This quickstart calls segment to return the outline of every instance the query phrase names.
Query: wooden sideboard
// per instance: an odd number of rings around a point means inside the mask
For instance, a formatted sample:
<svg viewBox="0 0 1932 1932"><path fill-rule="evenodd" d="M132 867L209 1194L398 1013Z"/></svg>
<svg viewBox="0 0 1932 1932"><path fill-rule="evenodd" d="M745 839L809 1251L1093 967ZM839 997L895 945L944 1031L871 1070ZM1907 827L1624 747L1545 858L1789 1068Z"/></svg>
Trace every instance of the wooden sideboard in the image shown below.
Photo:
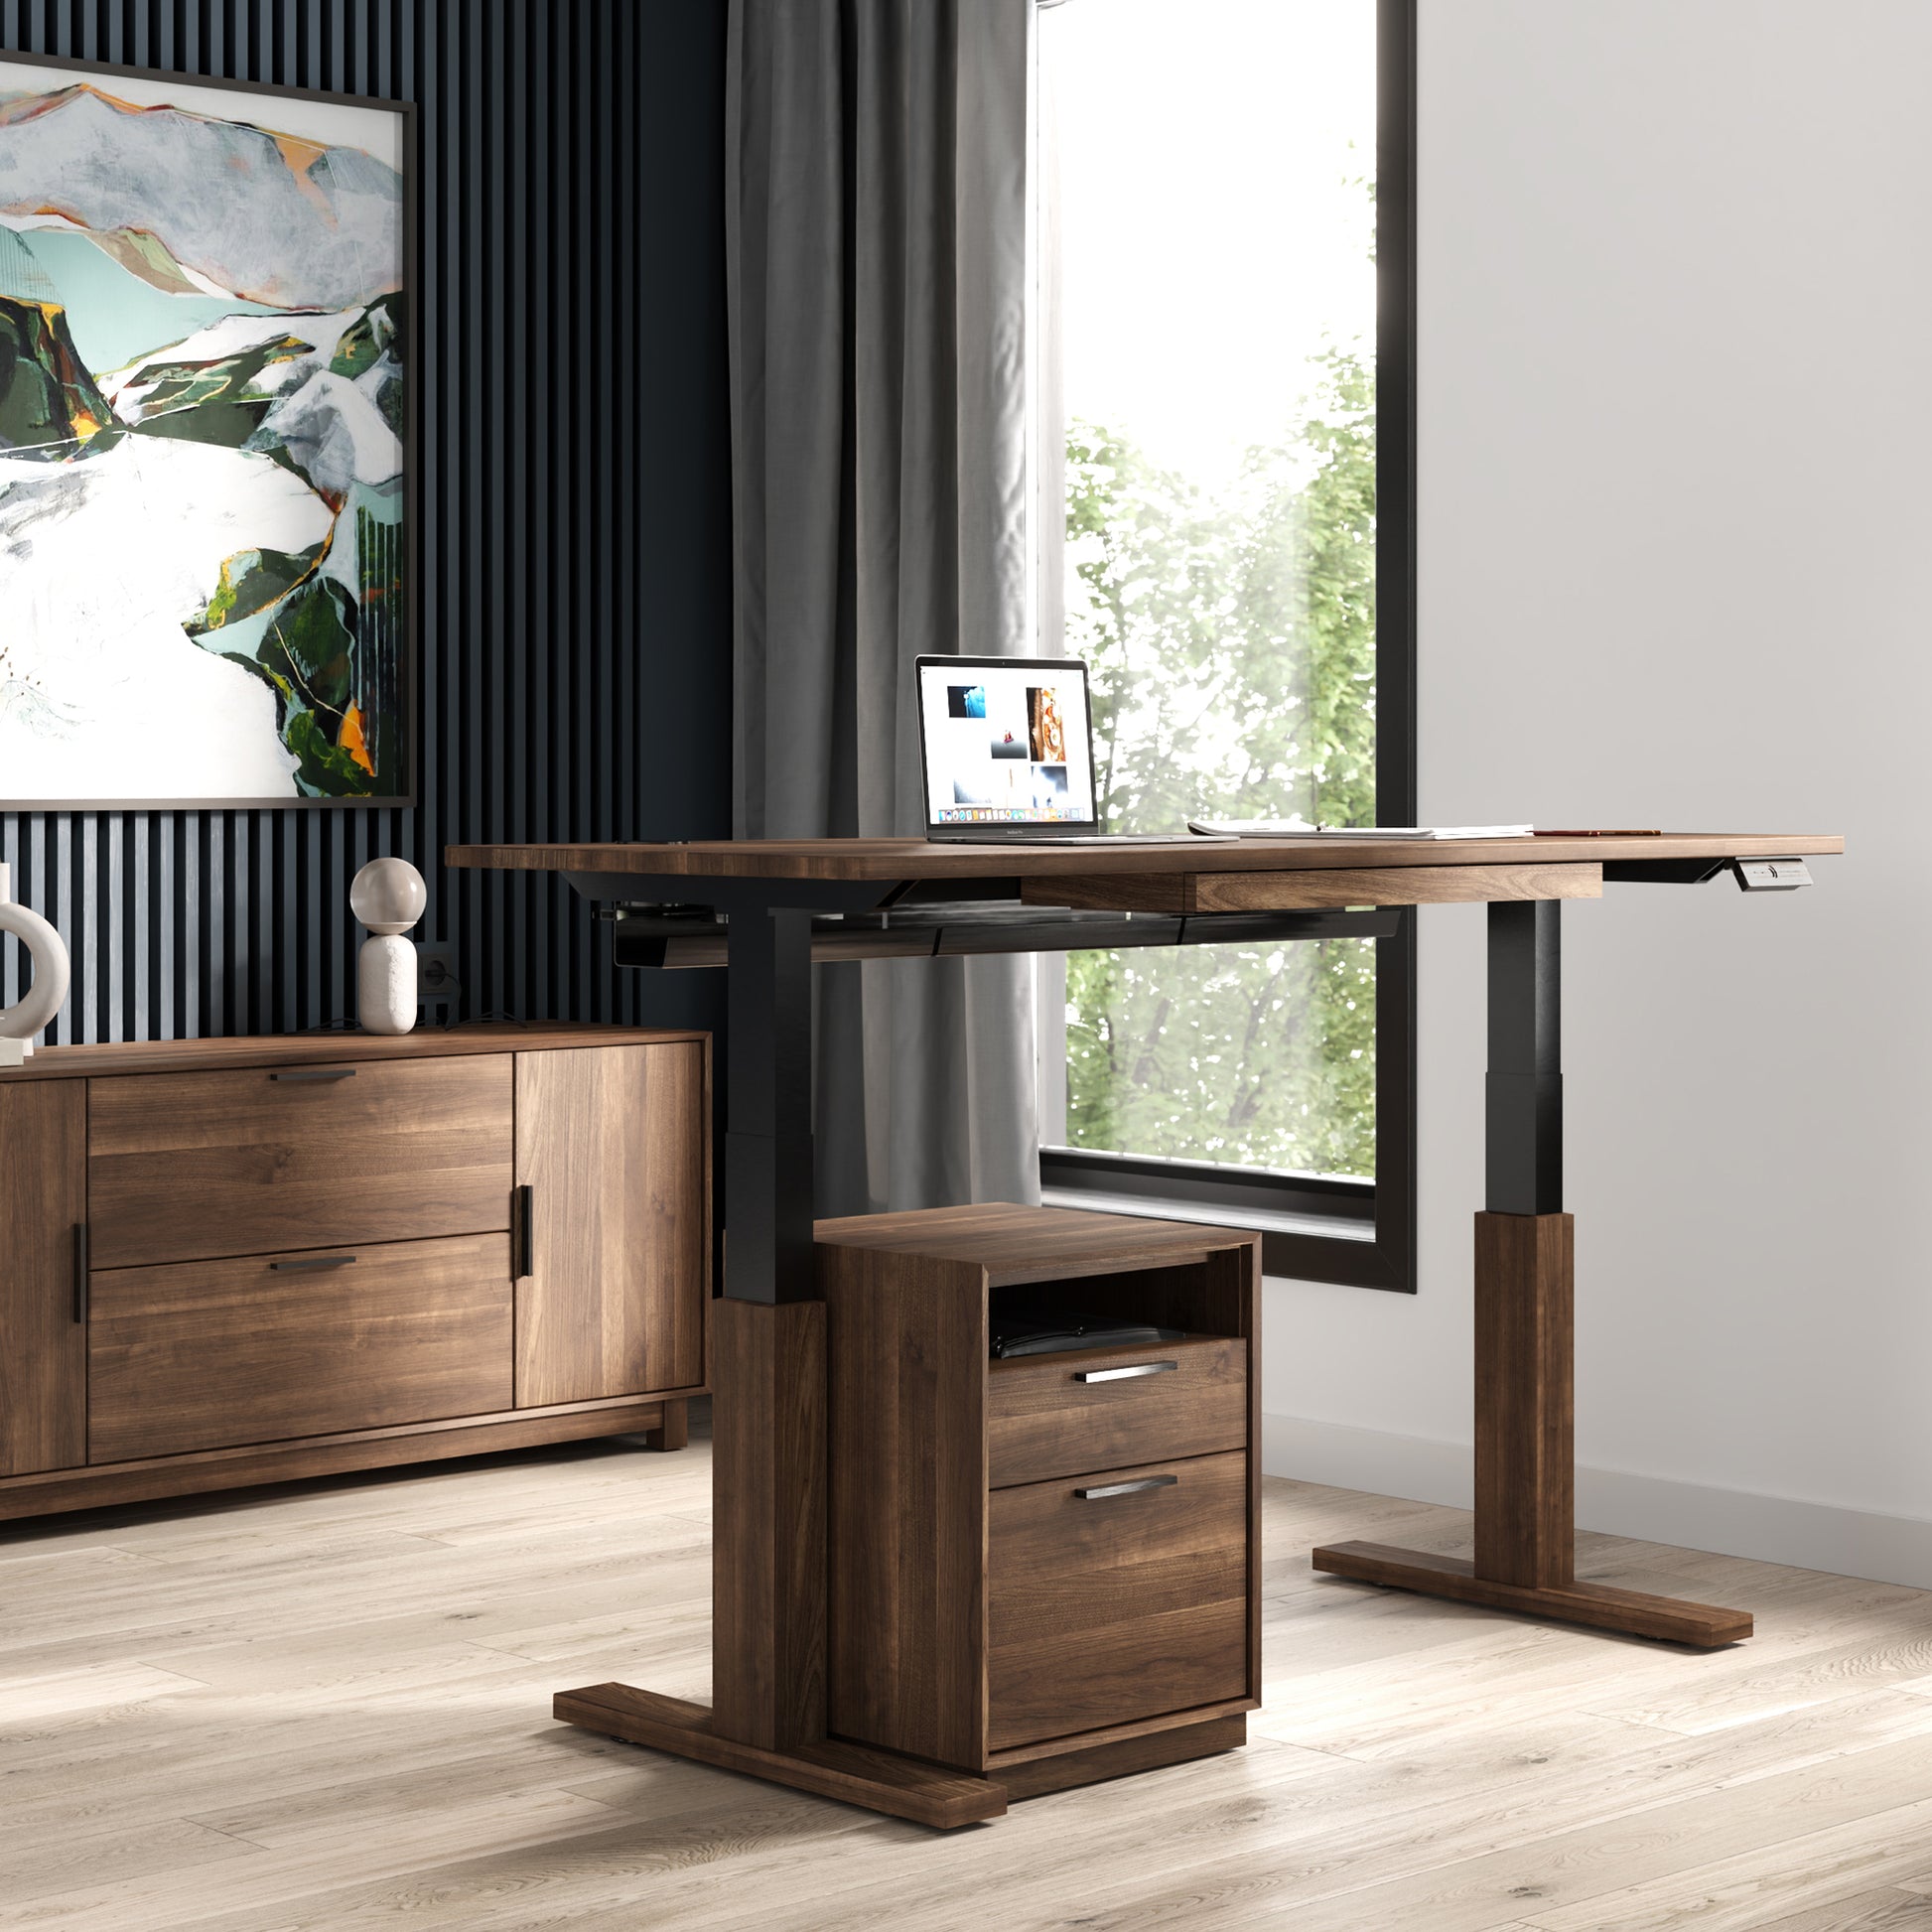
<svg viewBox="0 0 1932 1932"><path fill-rule="evenodd" d="M388 1037L335 1034L48 1049L0 1077L0 1519L633 1431L663 1449L684 1446L686 1400L706 1388L711 1243L710 1042L704 1034L570 1026L486 1026Z"/></svg>

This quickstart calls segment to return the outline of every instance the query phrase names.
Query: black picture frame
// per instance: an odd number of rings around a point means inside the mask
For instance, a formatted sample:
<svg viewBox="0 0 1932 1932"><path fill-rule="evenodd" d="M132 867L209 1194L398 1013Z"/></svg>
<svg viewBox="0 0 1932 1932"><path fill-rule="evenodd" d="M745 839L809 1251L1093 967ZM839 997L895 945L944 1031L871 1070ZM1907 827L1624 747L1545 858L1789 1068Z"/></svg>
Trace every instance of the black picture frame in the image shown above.
<svg viewBox="0 0 1932 1932"><path fill-rule="evenodd" d="M421 285L419 125L414 101L199 74L177 69L0 50L0 66L45 69L90 78L129 80L242 95L266 101L293 100L385 112L398 118L402 161L402 336L404 365L411 378L404 385L402 443L402 558L404 574L404 634L398 669L402 786L395 794L319 797L12 798L0 790L0 814L288 811L405 809L419 804L423 763L421 734L423 695L420 690L423 540L417 483L422 392L419 289Z"/></svg>
<svg viewBox="0 0 1932 1932"><path fill-rule="evenodd" d="M1263 1269L1271 1276L1414 1294L1417 1286L1417 909L1401 909L1397 933L1376 945L1376 1174L1373 1181L1316 1175L1264 1173L1208 1164L1065 1149L1043 1150L1040 1159L1041 1184L1068 1198L1156 1213L1166 1209L1263 1227ZM1417 408L1416 244L1417 0L1377 0L1378 126L1376 196L1377 295L1376 776L1378 820L1386 824L1415 824L1417 817Z"/></svg>

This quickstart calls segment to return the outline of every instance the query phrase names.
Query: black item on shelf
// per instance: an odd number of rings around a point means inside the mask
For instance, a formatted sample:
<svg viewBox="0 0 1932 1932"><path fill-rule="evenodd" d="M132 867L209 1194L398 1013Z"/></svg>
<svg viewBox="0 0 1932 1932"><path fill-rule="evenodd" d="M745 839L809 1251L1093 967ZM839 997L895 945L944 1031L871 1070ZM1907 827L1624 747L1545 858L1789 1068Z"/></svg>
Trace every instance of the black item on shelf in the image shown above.
<svg viewBox="0 0 1932 1932"><path fill-rule="evenodd" d="M1046 1315L1025 1320L997 1319L991 1333L991 1354L996 1360L1108 1346L1152 1344L1185 1338L1186 1331L1147 1323L1076 1314L1060 1316Z"/></svg>

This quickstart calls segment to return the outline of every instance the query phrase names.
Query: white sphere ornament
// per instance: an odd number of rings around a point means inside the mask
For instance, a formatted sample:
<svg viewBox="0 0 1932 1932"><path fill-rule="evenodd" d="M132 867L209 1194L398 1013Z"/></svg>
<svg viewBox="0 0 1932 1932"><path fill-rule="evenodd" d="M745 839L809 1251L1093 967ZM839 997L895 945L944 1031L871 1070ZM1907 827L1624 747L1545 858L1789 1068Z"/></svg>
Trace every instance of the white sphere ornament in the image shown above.
<svg viewBox="0 0 1932 1932"><path fill-rule="evenodd" d="M21 1063L33 1050L32 1039L57 1017L69 990L70 971L69 953L57 929L40 914L10 898L10 868L0 863L0 934L11 933L24 944L34 963L34 975L28 990L16 1004L0 1011L0 1065Z"/></svg>
<svg viewBox="0 0 1932 1932"><path fill-rule="evenodd" d="M355 917L373 935L365 940L358 955L358 1020L363 1031L381 1035L404 1035L414 1029L418 1005L417 955L413 942L402 936L420 919L427 903L427 889L421 874L405 860L384 857L360 868L350 888L350 905Z"/></svg>
<svg viewBox="0 0 1932 1932"><path fill-rule="evenodd" d="M427 903L427 887L416 867L401 859L390 857L371 861L359 870L350 887L350 906L355 918L370 932L384 935L404 933L421 919Z"/></svg>

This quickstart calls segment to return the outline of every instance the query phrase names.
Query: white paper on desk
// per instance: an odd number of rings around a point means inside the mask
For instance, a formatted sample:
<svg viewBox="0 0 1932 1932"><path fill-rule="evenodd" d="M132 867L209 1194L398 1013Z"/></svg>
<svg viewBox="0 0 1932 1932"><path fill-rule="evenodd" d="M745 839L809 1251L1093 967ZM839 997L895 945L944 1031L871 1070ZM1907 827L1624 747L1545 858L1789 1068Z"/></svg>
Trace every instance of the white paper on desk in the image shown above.
<svg viewBox="0 0 1932 1932"><path fill-rule="evenodd" d="M1341 841L1418 841L1528 836L1534 828L1526 824L1511 825L1422 828L1412 827L1337 827L1315 826L1290 820L1222 820L1190 819L1189 830L1198 834L1263 839L1311 838Z"/></svg>

